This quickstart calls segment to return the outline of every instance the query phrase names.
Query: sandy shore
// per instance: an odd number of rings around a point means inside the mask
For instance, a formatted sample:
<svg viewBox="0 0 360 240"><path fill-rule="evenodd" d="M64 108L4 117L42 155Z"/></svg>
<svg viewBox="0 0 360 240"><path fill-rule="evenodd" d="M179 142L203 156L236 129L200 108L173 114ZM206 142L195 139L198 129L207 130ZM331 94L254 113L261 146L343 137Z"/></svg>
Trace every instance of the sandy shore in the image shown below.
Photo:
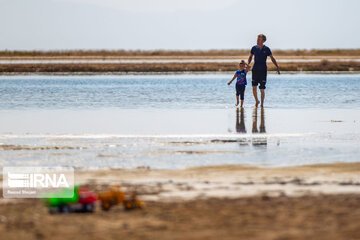
<svg viewBox="0 0 360 240"><path fill-rule="evenodd" d="M182 170L159 170L145 169L86 171L76 172L76 182L88 185L92 189L98 191L106 189L112 184L121 184L123 189L136 191L146 205L144 210L126 212L119 206L108 212L103 212L99 209L93 214L50 215L38 199L18 200L0 198L0 233L3 239L62 239L72 237L80 239L254 239L360 239L360 163L337 163L331 164L304 166L285 168L261 168L246 166L215 166L191 168Z"/></svg>
<svg viewBox="0 0 360 240"><path fill-rule="evenodd" d="M76 181L81 184L90 183L98 185L103 184L118 184L136 191L142 195L142 199L156 201L166 201L215 198L233 198L255 196L259 195L276 196L296 196L326 194L336 194L353 193L360 194L360 163L336 163L334 164L327 164L280 168L262 168L238 165L199 167L180 170L155 170L147 169L80 172L76 173Z"/></svg>
<svg viewBox="0 0 360 240"><path fill-rule="evenodd" d="M115 73L140 72L179 72L234 71L237 67L239 60L247 60L249 56L247 51L234 52L228 51L212 53L208 52L193 52L178 52L174 53L164 52L163 55L153 55L145 52L140 55L136 55L120 53L117 55L109 52L99 53L83 53L79 55L69 51L68 55L56 55L60 53L35 53L32 55L23 54L15 55L0 53L0 73L4 74L17 73L102 73L110 72ZM360 71L360 56L353 52L346 51L342 53L338 52L329 53L325 52L318 54L312 54L309 52L304 52L296 54L296 52L279 52L274 54L282 71L344 71L349 72ZM276 70L274 66L268 58L269 71Z"/></svg>
<svg viewBox="0 0 360 240"><path fill-rule="evenodd" d="M137 63L91 63L48 63L44 64L40 63L23 63L9 64L11 63L0 64L0 74L21 73L106 73L151 72L165 73L166 72L202 72L215 71L217 72L232 71L237 68L237 61L231 62L197 62L143 62L141 61ZM316 60L306 61L286 62L280 62L280 67L282 72L290 72L294 71L307 72L317 71L348 72L360 71L360 61L340 61ZM276 70L273 64L269 64L269 71L274 71Z"/></svg>

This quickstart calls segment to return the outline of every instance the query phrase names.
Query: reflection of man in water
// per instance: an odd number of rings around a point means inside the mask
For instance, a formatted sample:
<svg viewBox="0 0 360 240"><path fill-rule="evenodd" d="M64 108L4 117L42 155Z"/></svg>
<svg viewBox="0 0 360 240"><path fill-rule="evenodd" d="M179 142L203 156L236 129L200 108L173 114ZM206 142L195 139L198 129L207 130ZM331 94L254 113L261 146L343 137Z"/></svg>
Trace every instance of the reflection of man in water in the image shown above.
<svg viewBox="0 0 360 240"><path fill-rule="evenodd" d="M258 133L257 124L257 108L254 108L253 115L253 120L252 129L252 133Z"/></svg>
<svg viewBox="0 0 360 240"><path fill-rule="evenodd" d="M260 127L259 125L260 132L258 131L257 124L257 114L258 108L255 107L254 110L253 114L253 118L252 133L266 133L265 124L265 119L264 108L261 108L260 115L261 113L260 120ZM265 137L254 137L252 140L252 144L255 146L262 145L267 145L267 138Z"/></svg>
<svg viewBox="0 0 360 240"><path fill-rule="evenodd" d="M265 121L264 112L264 108L261 108L261 113L260 124L259 129L260 127L260 133L266 133L265 126Z"/></svg>
<svg viewBox="0 0 360 240"><path fill-rule="evenodd" d="M264 108L261 108L260 124L259 129L260 127L260 133L266 133L265 124ZM257 108L254 108L253 116L253 120L252 131L253 133L257 133L259 132L257 126Z"/></svg>
<svg viewBox="0 0 360 240"><path fill-rule="evenodd" d="M240 108L242 109L240 111L239 109L238 107L236 110L236 132L241 133L246 133L246 131L244 119L244 108ZM239 117L239 112L240 112L240 116Z"/></svg>

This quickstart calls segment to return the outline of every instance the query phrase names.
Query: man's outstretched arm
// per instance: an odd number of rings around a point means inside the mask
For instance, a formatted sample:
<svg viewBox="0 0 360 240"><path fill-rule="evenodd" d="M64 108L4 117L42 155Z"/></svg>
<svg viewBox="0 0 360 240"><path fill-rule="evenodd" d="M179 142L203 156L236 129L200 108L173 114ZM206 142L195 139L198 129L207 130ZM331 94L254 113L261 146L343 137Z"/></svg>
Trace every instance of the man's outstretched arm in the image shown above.
<svg viewBox="0 0 360 240"><path fill-rule="evenodd" d="M280 69L277 63L275 58L271 55L271 57L270 55L271 60L276 67L277 69L277 73L280 74Z"/></svg>

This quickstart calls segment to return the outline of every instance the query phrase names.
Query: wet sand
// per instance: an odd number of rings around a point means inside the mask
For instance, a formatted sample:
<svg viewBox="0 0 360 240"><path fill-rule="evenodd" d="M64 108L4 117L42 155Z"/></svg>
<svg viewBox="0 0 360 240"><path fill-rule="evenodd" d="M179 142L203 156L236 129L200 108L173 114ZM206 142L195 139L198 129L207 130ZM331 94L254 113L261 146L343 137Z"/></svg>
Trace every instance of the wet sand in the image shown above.
<svg viewBox="0 0 360 240"><path fill-rule="evenodd" d="M114 109L86 110L0 110L0 153L3 166L17 165L22 166L33 165L42 166L46 163L50 166L58 166L59 163L81 169L127 168L148 167L152 169L180 169L197 166L232 164L246 164L256 166L276 167L339 162L356 162L360 153L358 146L360 131L360 111L356 109L284 109L266 108L262 110L246 106L243 112L235 108L223 109Z"/></svg>
<svg viewBox="0 0 360 240"><path fill-rule="evenodd" d="M126 212L119 205L108 212L103 212L99 209L93 214L50 215L38 199L18 200L0 199L0 234L3 239L62 239L71 237L77 239L245 239L360 239L360 163L338 163L336 164L302 166L287 168L261 168L237 165L200 167L181 170L153 170L149 169L86 171L76 172L76 182L88 185L91 189L99 191L106 189L112 184L121 184L123 189L137 192L139 196L145 203L145 209Z"/></svg>

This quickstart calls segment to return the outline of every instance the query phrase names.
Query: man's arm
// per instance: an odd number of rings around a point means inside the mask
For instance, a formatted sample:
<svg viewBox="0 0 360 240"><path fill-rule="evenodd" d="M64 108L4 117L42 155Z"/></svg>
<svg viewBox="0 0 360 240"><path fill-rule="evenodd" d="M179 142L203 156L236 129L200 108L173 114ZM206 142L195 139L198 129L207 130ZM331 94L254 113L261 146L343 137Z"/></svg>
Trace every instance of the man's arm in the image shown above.
<svg viewBox="0 0 360 240"><path fill-rule="evenodd" d="M280 70L275 58L271 55L271 57L270 55L271 60L276 67L277 69L277 73L280 74Z"/></svg>
<svg viewBox="0 0 360 240"><path fill-rule="evenodd" d="M249 66L251 62L253 57L253 54L250 54L248 60L248 64Z"/></svg>
<svg viewBox="0 0 360 240"><path fill-rule="evenodd" d="M237 76L234 76L231 81L228 82L228 84L229 86L236 77Z"/></svg>
<svg viewBox="0 0 360 240"><path fill-rule="evenodd" d="M247 73L251 67L250 64L247 64L246 69Z"/></svg>

